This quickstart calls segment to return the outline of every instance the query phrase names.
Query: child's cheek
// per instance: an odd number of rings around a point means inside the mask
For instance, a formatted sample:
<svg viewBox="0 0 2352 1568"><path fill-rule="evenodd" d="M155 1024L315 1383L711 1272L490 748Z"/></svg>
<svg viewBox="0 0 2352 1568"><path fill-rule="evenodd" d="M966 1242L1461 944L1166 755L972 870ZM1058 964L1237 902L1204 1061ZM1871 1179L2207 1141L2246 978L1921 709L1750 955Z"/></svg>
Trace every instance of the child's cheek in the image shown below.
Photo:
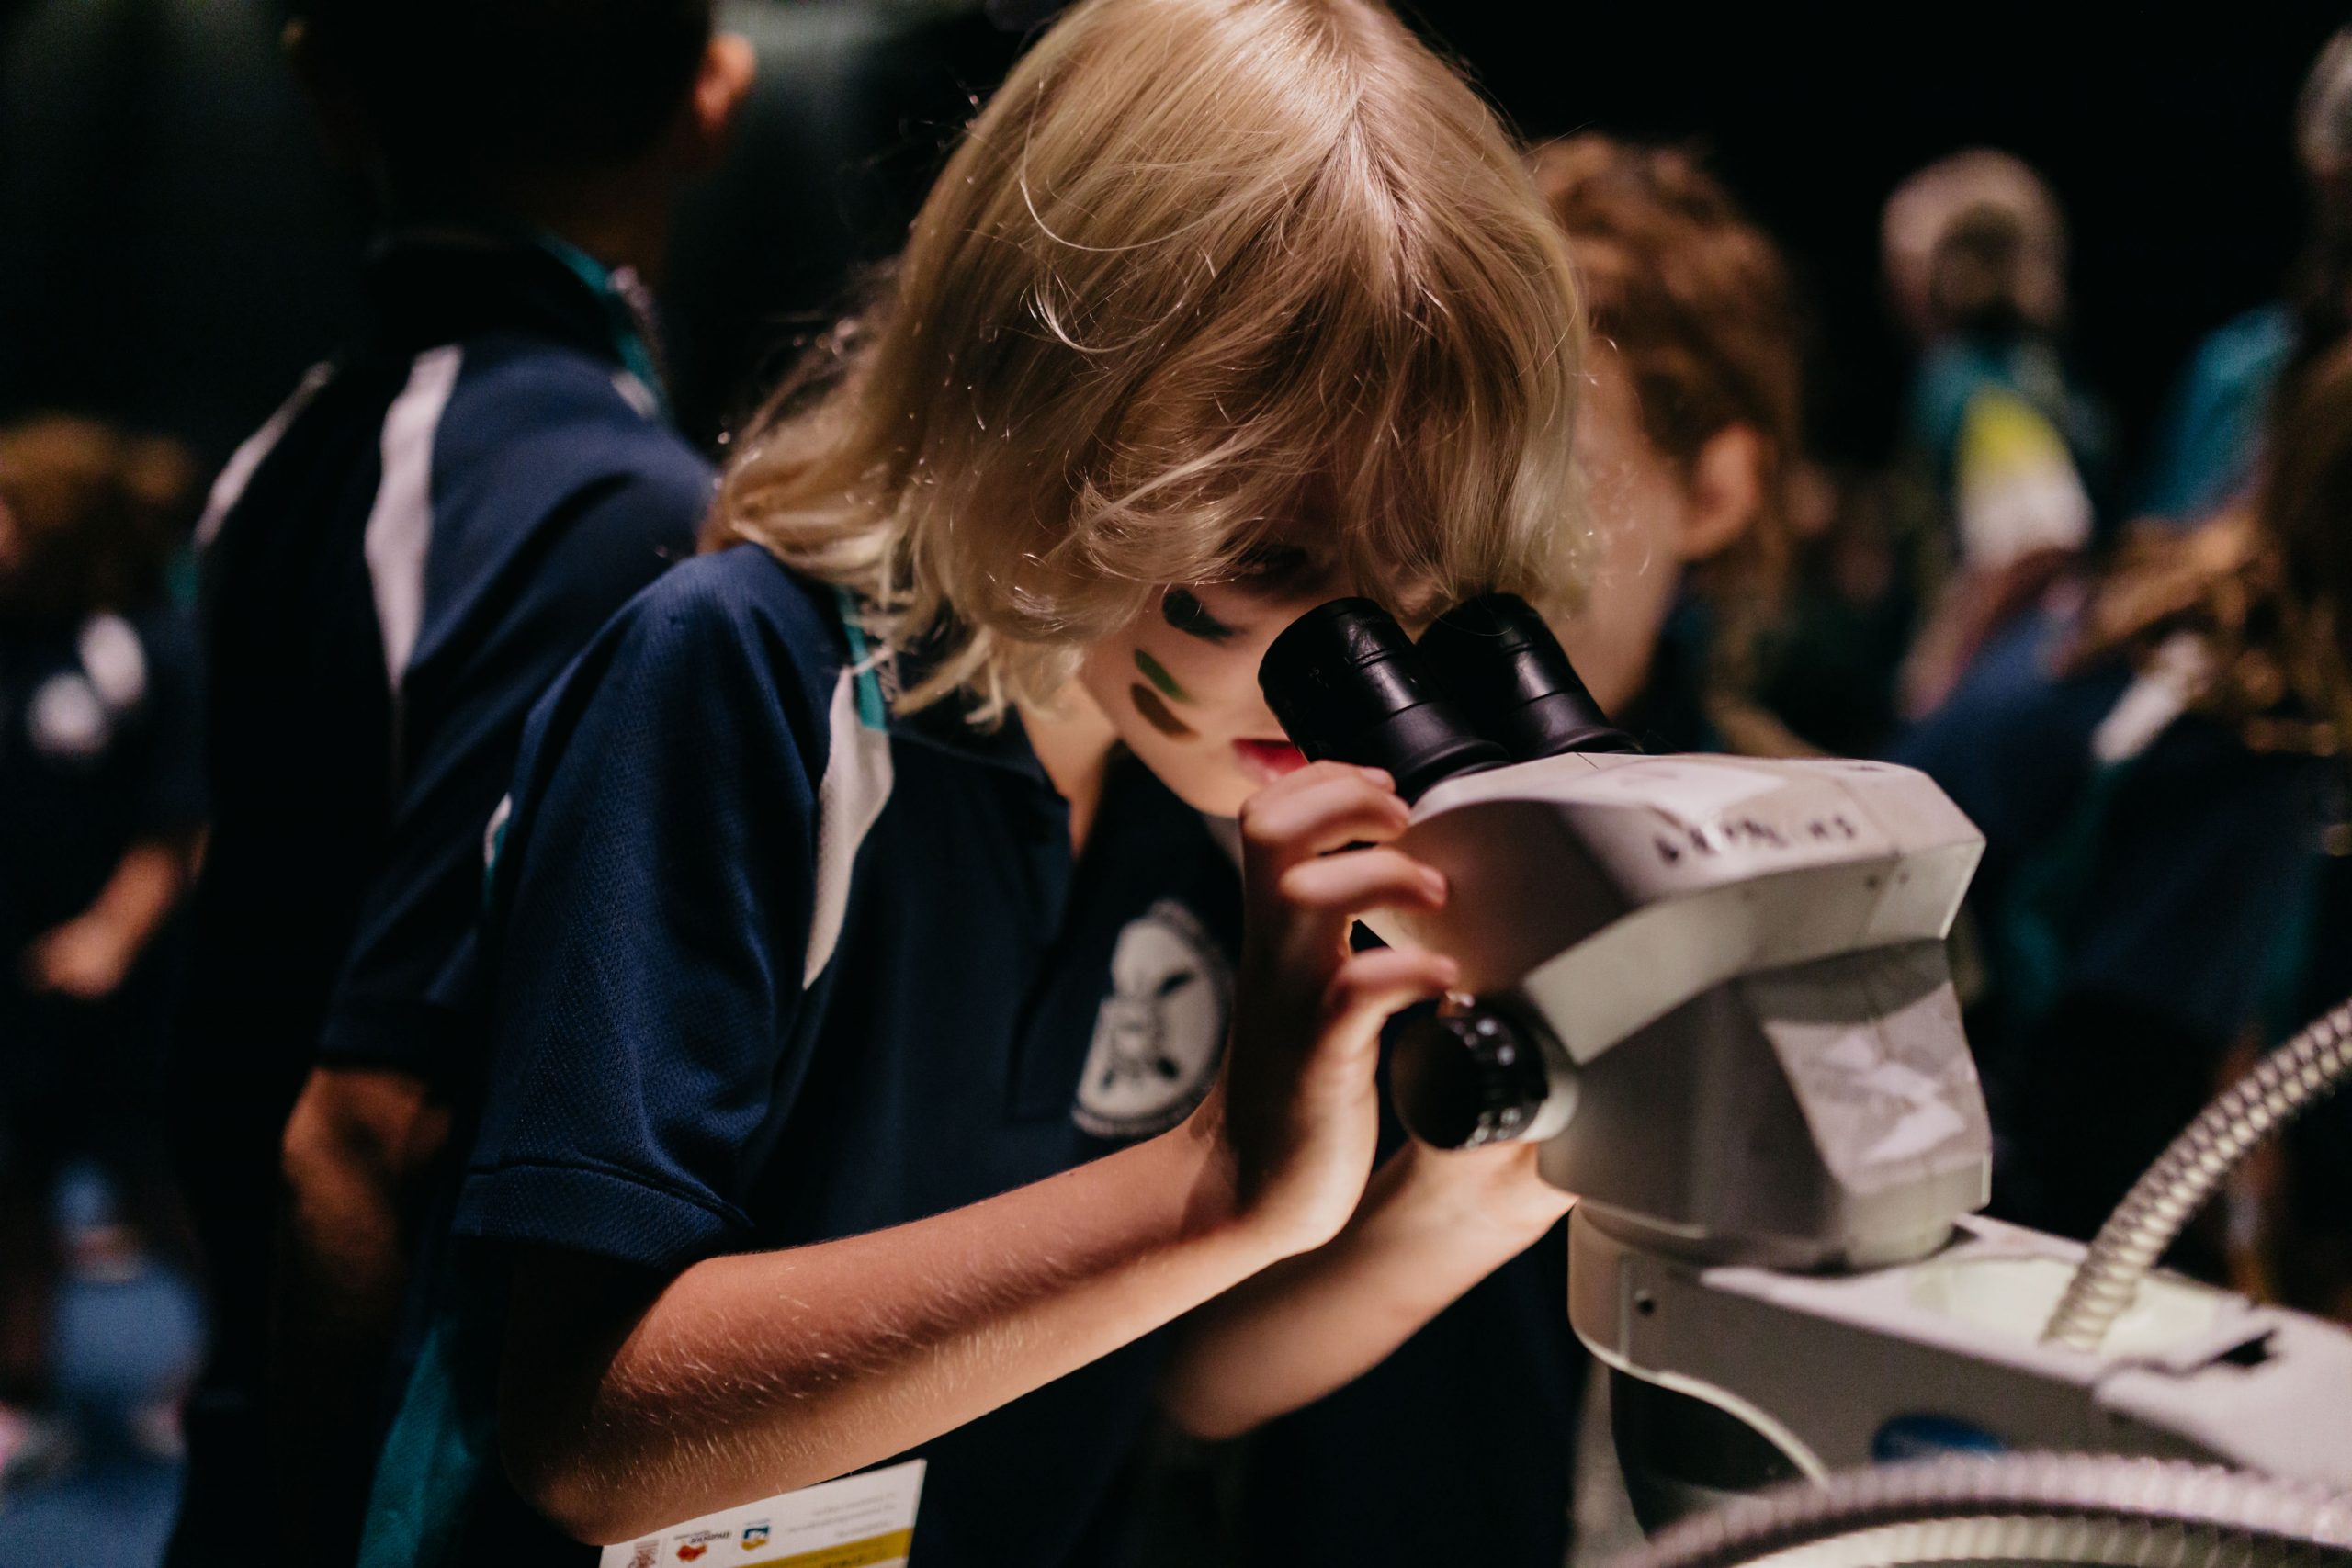
<svg viewBox="0 0 2352 1568"><path fill-rule="evenodd" d="M1131 639L1102 650L1104 673L1115 672L1117 698L1156 733L1174 742L1202 739L1269 738L1279 733L1257 684L1257 671L1265 649L1295 615L1250 604L1238 615L1225 604L1212 606L1220 617L1233 616L1249 629L1211 639L1156 622L1135 628Z"/></svg>

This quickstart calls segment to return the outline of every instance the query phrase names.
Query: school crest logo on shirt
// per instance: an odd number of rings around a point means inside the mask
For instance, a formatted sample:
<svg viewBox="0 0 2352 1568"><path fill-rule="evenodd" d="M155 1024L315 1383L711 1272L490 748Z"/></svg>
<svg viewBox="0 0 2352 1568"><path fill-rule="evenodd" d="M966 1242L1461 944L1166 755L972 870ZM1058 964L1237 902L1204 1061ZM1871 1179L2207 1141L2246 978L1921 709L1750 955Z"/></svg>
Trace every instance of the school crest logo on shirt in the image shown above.
<svg viewBox="0 0 2352 1568"><path fill-rule="evenodd" d="M1133 1138L1157 1134L1179 1122L1204 1096L1221 1056L1231 1013L1233 979L1229 963L1188 908L1165 898L1121 930L1111 963L1112 991L1102 1002L1073 1108L1073 1119L1081 1129L1099 1137Z"/></svg>

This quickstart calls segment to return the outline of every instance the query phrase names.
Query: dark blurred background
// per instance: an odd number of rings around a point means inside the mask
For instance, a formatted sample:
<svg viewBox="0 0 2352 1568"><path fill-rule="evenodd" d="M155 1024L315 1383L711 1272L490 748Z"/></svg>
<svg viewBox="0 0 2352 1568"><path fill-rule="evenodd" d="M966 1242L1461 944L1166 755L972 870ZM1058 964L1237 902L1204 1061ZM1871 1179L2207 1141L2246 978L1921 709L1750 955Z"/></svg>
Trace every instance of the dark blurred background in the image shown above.
<svg viewBox="0 0 2352 1568"><path fill-rule="evenodd" d="M2075 224L2075 344L2084 378L2112 402L2131 460L2175 370L2201 333L2278 291L2301 227L2289 130L2296 85L2342 7L2272 2L2167 22L2126 6L1934 6L1822 11L1431 1L1418 15L1531 138L1589 128L1695 142L1798 262L1816 318L1815 434L1825 457L1873 463L1893 441L1905 354L1883 310L1876 262L1878 207L1903 174L1970 144L2008 148L2047 174ZM216 462L276 404L305 366L330 351L351 310L361 204L326 168L277 53L274 0L0 0L0 416L56 404L185 437ZM708 435L756 379L843 299L852 265L889 254L944 139L1019 46L970 7L937 0L741 0L729 19L760 44L763 73L737 159L695 201L667 286L683 416Z"/></svg>
<svg viewBox="0 0 2352 1568"><path fill-rule="evenodd" d="M2049 178L2074 225L2075 342L2086 377L2111 400L2130 441L2143 434L2179 363L2203 331L2276 293L2298 242L2301 198L2292 160L2291 116L2297 90L2323 39L2346 18L2343 6L2289 3L2195 8L2190 22L2119 6L1993 4L1832 7L1571 6L1538 21L1512 5L1431 5L1423 12L1530 137L1585 130L1697 141L1727 183L1795 259L1818 319L1816 437L1826 457L1883 459L1893 438L1906 351L1884 312L1876 274L1879 206L1902 176L1951 150L1983 144L2018 153Z"/></svg>

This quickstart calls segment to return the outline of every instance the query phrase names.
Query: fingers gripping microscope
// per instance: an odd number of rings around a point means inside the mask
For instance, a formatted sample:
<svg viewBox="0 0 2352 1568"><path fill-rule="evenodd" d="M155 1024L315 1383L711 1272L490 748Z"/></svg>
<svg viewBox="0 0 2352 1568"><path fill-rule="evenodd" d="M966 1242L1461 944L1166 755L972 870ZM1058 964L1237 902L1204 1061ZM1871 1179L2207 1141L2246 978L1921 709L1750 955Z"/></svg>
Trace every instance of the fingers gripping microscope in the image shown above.
<svg viewBox="0 0 2352 1568"><path fill-rule="evenodd" d="M1637 1510L1650 1526L1758 1485L1939 1451L2066 1450L2193 1460L2352 1488L2352 1334L2143 1267L2092 1334L2052 1335L2052 1315L2080 1292L2084 1247L1975 1215L1988 1194L1992 1139L1943 945L1984 845L1982 835L1924 774L1872 761L1645 755L1603 719L1543 621L1520 600L1489 595L1442 615L1417 644L1369 601L1336 600L1296 621L1269 649L1260 677L1275 713L1305 754L1386 767L1414 810L1399 847L1446 874L1454 896L1436 913L1382 912L1366 920L1381 937L1452 954L1463 990L1401 1035L1391 1065L1396 1105L1409 1132L1440 1147L1534 1139L1544 1178L1580 1198L1570 1219L1570 1317L1584 1344L1611 1370L1616 1437Z"/></svg>

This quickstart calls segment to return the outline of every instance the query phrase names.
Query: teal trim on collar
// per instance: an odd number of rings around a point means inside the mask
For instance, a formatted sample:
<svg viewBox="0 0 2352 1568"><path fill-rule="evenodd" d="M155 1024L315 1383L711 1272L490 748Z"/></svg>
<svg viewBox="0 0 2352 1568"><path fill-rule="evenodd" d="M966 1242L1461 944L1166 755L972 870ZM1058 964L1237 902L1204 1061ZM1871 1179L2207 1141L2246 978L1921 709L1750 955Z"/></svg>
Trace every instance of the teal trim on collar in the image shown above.
<svg viewBox="0 0 2352 1568"><path fill-rule="evenodd" d="M603 308L614 349L627 369L649 389L666 421L673 414L665 381L652 351L632 290L642 292L632 273L626 286L620 275L578 246L551 232L538 231L533 235L536 243L587 286L595 295Z"/></svg>
<svg viewBox="0 0 2352 1568"><path fill-rule="evenodd" d="M861 728L888 733L895 739L947 751L968 761L1015 773L1050 790L1052 784L1030 745L1017 714L1008 714L1001 724L983 728L967 722L967 704L956 700L941 701L910 716L892 713L889 699L907 676L900 654L873 643L861 623L859 599L840 584L830 584L849 652Z"/></svg>
<svg viewBox="0 0 2352 1568"><path fill-rule="evenodd" d="M880 731L888 728L888 716L876 660L860 620L857 600L845 589L837 584L833 588L850 652L860 721L865 728Z"/></svg>

